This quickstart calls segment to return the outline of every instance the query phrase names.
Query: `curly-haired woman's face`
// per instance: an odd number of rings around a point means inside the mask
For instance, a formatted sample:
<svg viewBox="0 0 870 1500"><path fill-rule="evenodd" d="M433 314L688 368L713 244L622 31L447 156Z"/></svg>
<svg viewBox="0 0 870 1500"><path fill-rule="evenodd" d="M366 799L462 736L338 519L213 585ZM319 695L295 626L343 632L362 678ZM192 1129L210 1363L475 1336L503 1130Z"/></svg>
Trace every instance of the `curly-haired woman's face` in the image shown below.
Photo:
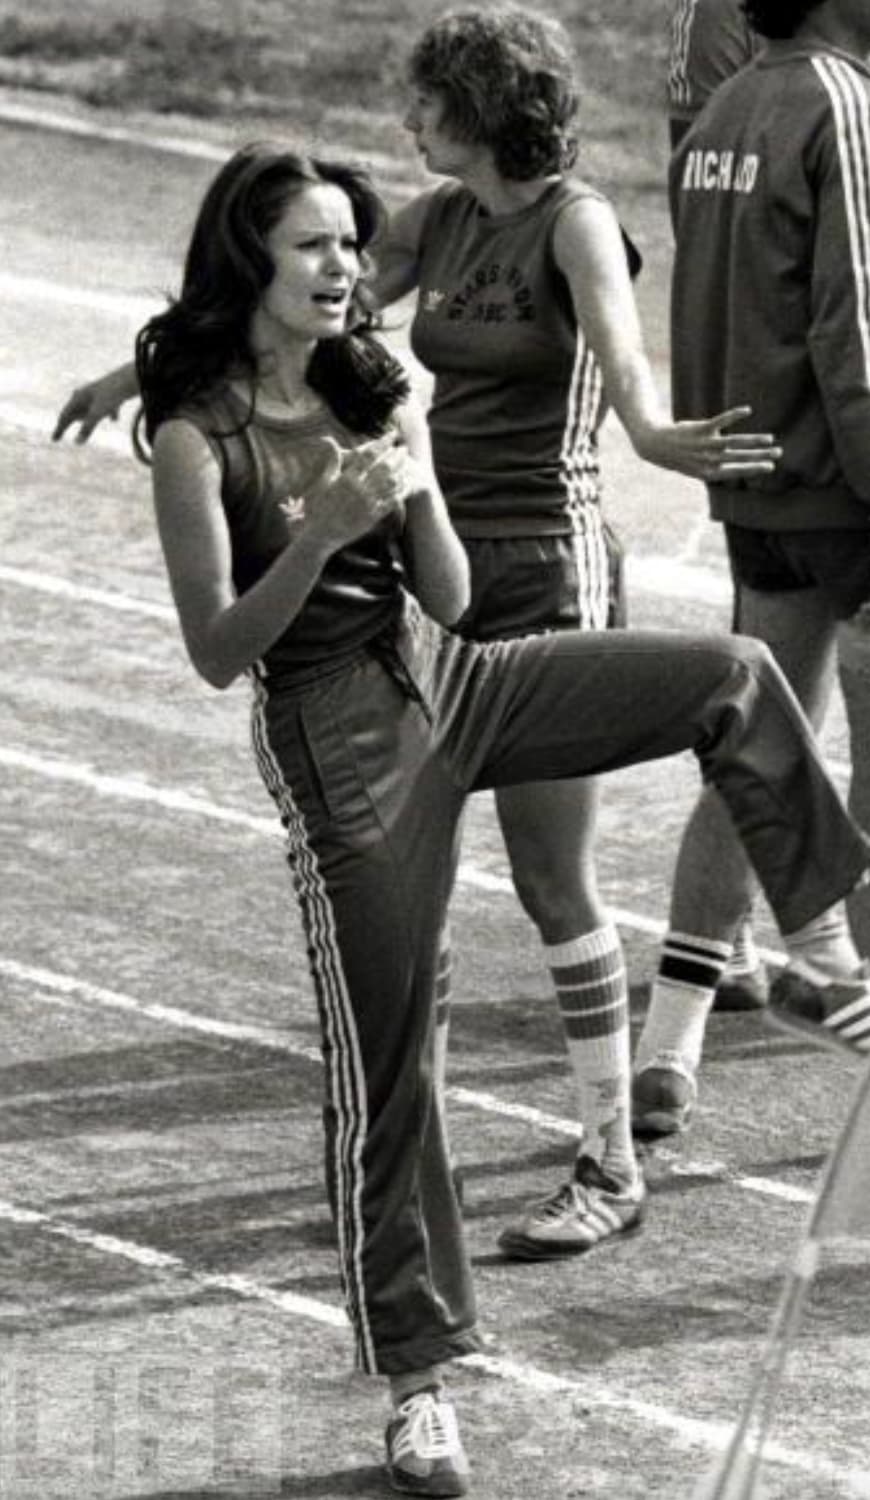
<svg viewBox="0 0 870 1500"><path fill-rule="evenodd" d="M352 204L345 191L333 183L307 185L289 201L281 218L265 238L275 268L273 279L263 293L254 320L258 344L270 330L308 342L341 334L345 329L350 300L360 274L358 239Z"/></svg>
<svg viewBox="0 0 870 1500"><path fill-rule="evenodd" d="M457 140L443 123L445 104L443 96L436 90L426 90L418 87L413 89L403 122L404 126L414 137L416 146L430 171L460 177L472 166L478 164L487 149L479 144Z"/></svg>

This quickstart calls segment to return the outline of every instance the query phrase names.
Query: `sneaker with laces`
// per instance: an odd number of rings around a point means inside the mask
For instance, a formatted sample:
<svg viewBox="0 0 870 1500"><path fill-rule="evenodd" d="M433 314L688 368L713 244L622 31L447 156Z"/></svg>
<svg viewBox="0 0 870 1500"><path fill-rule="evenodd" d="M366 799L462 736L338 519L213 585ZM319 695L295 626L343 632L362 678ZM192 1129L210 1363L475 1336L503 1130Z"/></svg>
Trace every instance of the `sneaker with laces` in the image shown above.
<svg viewBox="0 0 870 1500"><path fill-rule="evenodd" d="M398 1405L386 1431L387 1472L391 1486L397 1491L418 1496L451 1497L464 1495L468 1489L469 1465L460 1440L455 1410L439 1390L425 1389L408 1397Z"/></svg>
<svg viewBox="0 0 870 1500"><path fill-rule="evenodd" d="M841 1052L864 1054L870 1052L870 967L865 961L851 978L824 984L817 983L791 968L784 969L773 982L768 1010L771 1021L780 1028L813 1040Z"/></svg>
<svg viewBox="0 0 870 1500"><path fill-rule="evenodd" d="M715 990L713 1005L713 1010L717 1012L743 1012L763 1009L767 1003L769 992L769 981L765 965L761 963L752 969L739 971L726 968Z"/></svg>
<svg viewBox="0 0 870 1500"><path fill-rule="evenodd" d="M632 1131L638 1137L651 1139L681 1133L687 1129L697 1097L697 1081L682 1055L678 1051L660 1050L654 1054L646 1064L636 1072L632 1080Z"/></svg>
<svg viewBox="0 0 870 1500"><path fill-rule="evenodd" d="M575 1165L573 1178L548 1198L532 1208L519 1222L506 1228L499 1237L498 1244L503 1253L511 1258L526 1260L540 1260L584 1253L612 1236L636 1233L641 1227L645 1189L641 1178L629 1187L606 1174L592 1157L580 1156Z"/></svg>

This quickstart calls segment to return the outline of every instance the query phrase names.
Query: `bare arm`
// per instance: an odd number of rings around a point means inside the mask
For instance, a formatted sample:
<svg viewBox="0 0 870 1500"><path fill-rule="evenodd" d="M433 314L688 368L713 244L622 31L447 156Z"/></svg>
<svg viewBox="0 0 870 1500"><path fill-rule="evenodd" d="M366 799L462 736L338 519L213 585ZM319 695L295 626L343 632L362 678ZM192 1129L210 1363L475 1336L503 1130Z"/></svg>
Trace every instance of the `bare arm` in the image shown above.
<svg viewBox="0 0 870 1500"><path fill-rule="evenodd" d="M454 623L468 606L470 594L468 559L464 547L454 530L432 466L430 442L425 416L416 400L411 400L399 410L400 429L411 461L409 476L411 487L405 498L406 516L404 549L411 586L428 614L445 626Z"/></svg>
<svg viewBox="0 0 870 1500"><path fill-rule="evenodd" d="M389 223L372 248L376 267L376 273L373 288L378 304L386 306L413 291L418 284L418 256L423 224L435 188L422 192L391 215Z"/></svg>
<svg viewBox="0 0 870 1500"><path fill-rule="evenodd" d="M87 441L98 424L106 418L116 419L119 407L126 401L138 395L139 391L135 363L129 362L74 390L60 411L52 435L53 442L61 439L68 428L76 422L80 424L75 441L80 444Z"/></svg>
<svg viewBox="0 0 870 1500"><path fill-rule="evenodd" d="M218 462L201 433L188 421L174 420L163 424L156 434L153 451L153 489L160 540L187 650L194 667L213 687L224 688L262 656L300 612L330 555L373 527L398 501L401 492L396 460L389 455L383 439L343 453L332 440L324 440L324 468L301 511L288 504L287 545L260 579L241 596L236 596L232 580L231 542L220 495L221 477Z"/></svg>
<svg viewBox="0 0 870 1500"><path fill-rule="evenodd" d="M585 198L569 206L557 221L553 244L556 261L569 284L578 323L601 364L605 393L624 426L638 455L655 464L706 480L770 472L780 454L770 434L732 433L724 430L751 415L748 407L735 408L700 421L673 422L662 409L644 347L642 333L618 223L610 207L599 199Z"/></svg>

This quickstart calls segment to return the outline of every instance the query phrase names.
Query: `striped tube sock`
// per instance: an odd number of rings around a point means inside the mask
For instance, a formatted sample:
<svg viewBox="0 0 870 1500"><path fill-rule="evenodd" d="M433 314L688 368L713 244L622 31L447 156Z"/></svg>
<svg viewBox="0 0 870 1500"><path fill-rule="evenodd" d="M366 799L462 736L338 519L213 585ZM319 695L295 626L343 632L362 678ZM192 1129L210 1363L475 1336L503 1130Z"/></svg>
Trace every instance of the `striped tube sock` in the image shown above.
<svg viewBox="0 0 870 1500"><path fill-rule="evenodd" d="M639 1071L659 1052L677 1052L691 1072L696 1072L700 1060L707 1018L712 1005L716 986L724 971L732 950L732 942L690 936L672 931L667 934L662 949L657 977L653 983L651 1001L636 1051L635 1070Z"/></svg>
<svg viewBox="0 0 870 1500"><path fill-rule="evenodd" d="M545 955L555 986L568 1052L574 1075L582 1132L582 1154L593 1157L602 1169L622 1183L633 1185L638 1173L631 1133L630 1102L630 1048L627 979L621 944L616 927L611 923L577 938L545 947Z"/></svg>

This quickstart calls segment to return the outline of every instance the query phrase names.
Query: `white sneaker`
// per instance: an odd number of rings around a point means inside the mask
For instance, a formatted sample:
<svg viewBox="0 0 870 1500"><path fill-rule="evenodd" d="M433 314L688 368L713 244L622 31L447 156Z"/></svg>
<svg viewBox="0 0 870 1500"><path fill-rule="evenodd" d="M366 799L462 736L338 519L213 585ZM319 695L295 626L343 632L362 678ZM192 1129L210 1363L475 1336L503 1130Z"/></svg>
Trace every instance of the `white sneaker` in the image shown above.
<svg viewBox="0 0 870 1500"><path fill-rule="evenodd" d="M516 1224L507 1227L499 1237L498 1245L511 1259L540 1260L584 1253L608 1238L637 1232L641 1228L645 1190L642 1178L630 1186L619 1183L604 1172L593 1158L581 1154L576 1163L573 1178L528 1213Z"/></svg>
<svg viewBox="0 0 870 1500"><path fill-rule="evenodd" d="M426 1389L407 1398L399 1404L386 1430L387 1470L391 1486L398 1491L419 1496L452 1497L465 1495L468 1487L469 1465L460 1440L456 1415L452 1404L438 1391Z"/></svg>

